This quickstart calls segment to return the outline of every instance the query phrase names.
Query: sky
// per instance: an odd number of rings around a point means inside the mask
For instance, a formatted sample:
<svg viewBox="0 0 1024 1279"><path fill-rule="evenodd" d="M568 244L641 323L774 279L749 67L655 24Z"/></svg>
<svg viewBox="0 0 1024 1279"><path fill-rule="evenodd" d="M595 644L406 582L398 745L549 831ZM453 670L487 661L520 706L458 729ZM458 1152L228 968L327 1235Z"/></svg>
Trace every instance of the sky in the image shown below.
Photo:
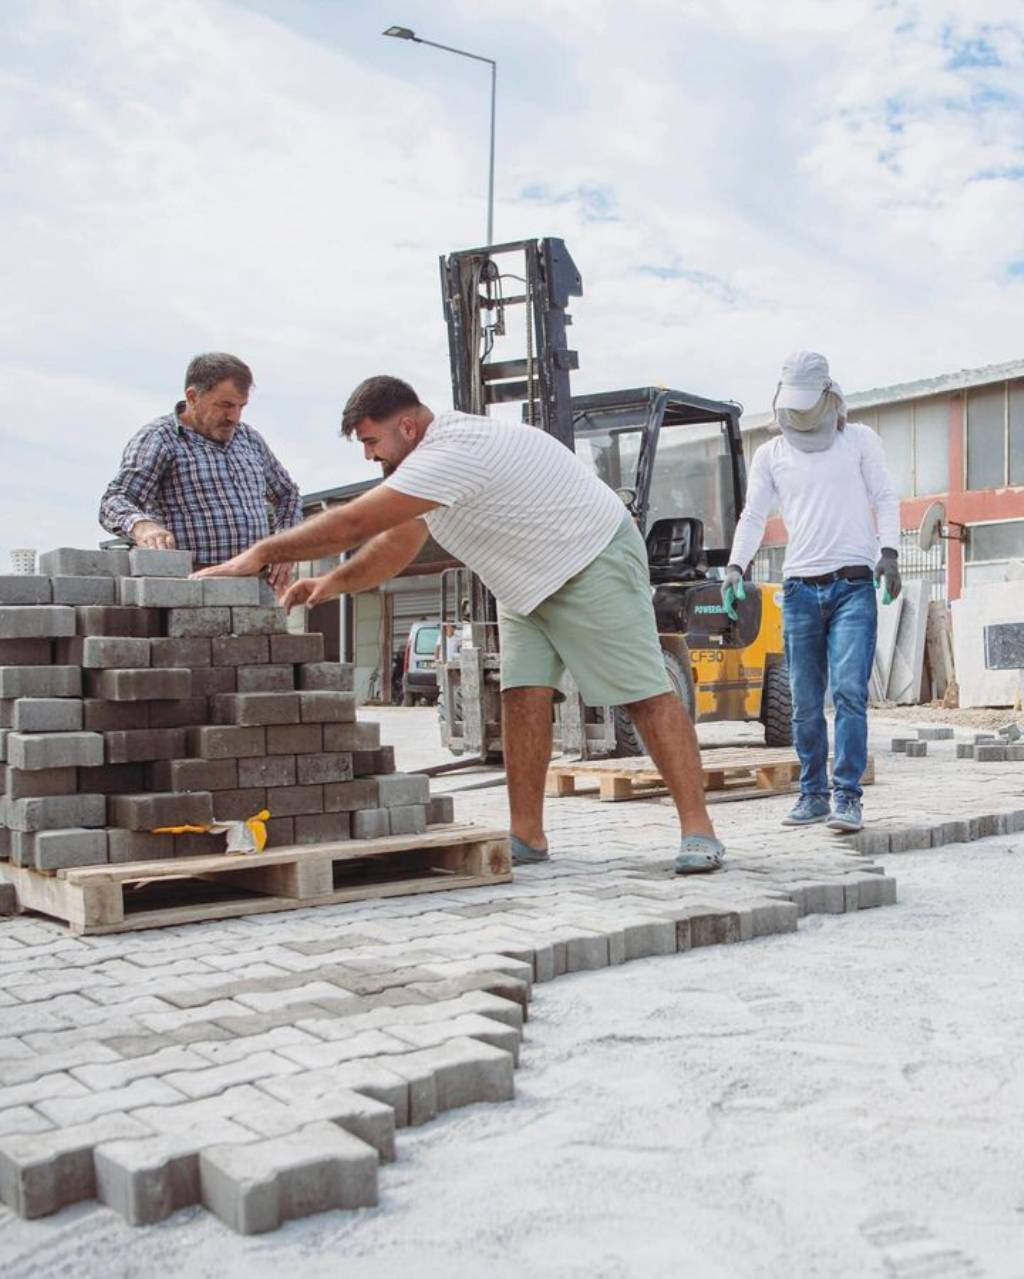
<svg viewBox="0 0 1024 1279"><path fill-rule="evenodd" d="M97 503L131 434L180 399L185 364L198 350L230 350L251 364L257 382L246 414L308 493L375 473L336 431L346 395L364 376L385 371L407 378L434 409L451 396L437 257L485 241L489 74L486 65L380 34L391 23L498 61L495 240L563 236L584 278L584 296L572 304L577 393L657 383L765 409L785 353L801 346L824 350L848 392L1024 356L1024 7L1008 0L632 0L219 0L5 0L0 9L0 492L0 573L11 547L97 544Z"/></svg>

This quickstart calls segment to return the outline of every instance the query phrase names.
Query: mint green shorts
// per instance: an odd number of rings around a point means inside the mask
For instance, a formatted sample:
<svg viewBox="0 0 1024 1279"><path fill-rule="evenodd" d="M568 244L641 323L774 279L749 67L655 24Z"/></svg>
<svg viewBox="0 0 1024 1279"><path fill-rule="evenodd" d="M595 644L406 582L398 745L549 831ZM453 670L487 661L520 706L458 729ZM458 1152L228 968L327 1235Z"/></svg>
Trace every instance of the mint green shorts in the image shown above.
<svg viewBox="0 0 1024 1279"><path fill-rule="evenodd" d="M656 627L644 541L628 513L610 542L593 561L525 616L498 606L502 690L523 687L557 687L566 669L571 673L587 706L624 705L670 692Z"/></svg>

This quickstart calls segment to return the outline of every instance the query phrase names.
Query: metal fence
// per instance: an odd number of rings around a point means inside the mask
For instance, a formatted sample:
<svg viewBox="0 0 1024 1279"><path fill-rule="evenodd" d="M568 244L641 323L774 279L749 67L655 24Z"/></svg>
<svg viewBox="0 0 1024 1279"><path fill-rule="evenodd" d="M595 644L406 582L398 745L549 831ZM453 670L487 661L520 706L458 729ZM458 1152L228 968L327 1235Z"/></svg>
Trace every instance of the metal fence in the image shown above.
<svg viewBox="0 0 1024 1279"><path fill-rule="evenodd" d="M941 539L933 549L927 552L921 551L918 545L918 530L906 529L901 531L900 551L900 570L904 580L924 579L928 584L930 600L945 600L947 596L946 555L946 541ZM782 578L782 567L786 549L785 545L762 546L752 563L752 577L755 582L780 582Z"/></svg>

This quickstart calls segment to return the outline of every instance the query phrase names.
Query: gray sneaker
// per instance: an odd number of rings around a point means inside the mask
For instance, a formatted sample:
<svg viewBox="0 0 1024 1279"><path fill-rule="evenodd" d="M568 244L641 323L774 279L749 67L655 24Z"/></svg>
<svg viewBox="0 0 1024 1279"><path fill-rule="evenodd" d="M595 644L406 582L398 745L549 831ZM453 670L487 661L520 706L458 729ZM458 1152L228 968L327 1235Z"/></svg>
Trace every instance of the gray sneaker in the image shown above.
<svg viewBox="0 0 1024 1279"><path fill-rule="evenodd" d="M783 826L801 826L823 822L829 817L830 807L828 796L815 794L802 794L794 807L782 821Z"/></svg>
<svg viewBox="0 0 1024 1279"><path fill-rule="evenodd" d="M832 812L827 823L829 829L842 833L853 833L861 830L863 826L862 810L860 802L850 796L842 794L836 794L833 801Z"/></svg>

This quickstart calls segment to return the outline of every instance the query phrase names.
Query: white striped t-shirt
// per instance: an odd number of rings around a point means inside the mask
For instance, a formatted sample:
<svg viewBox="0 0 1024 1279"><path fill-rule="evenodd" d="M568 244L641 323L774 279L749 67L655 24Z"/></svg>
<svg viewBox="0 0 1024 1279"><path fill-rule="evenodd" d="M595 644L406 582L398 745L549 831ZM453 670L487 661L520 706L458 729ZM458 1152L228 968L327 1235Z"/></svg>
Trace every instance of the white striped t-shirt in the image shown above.
<svg viewBox="0 0 1024 1279"><path fill-rule="evenodd" d="M540 429L498 419L447 411L435 417L418 445L383 482L398 492L442 504L424 516L434 540L475 572L506 609L523 615L530 612L597 557L614 536L626 513L622 501L568 449Z"/></svg>

